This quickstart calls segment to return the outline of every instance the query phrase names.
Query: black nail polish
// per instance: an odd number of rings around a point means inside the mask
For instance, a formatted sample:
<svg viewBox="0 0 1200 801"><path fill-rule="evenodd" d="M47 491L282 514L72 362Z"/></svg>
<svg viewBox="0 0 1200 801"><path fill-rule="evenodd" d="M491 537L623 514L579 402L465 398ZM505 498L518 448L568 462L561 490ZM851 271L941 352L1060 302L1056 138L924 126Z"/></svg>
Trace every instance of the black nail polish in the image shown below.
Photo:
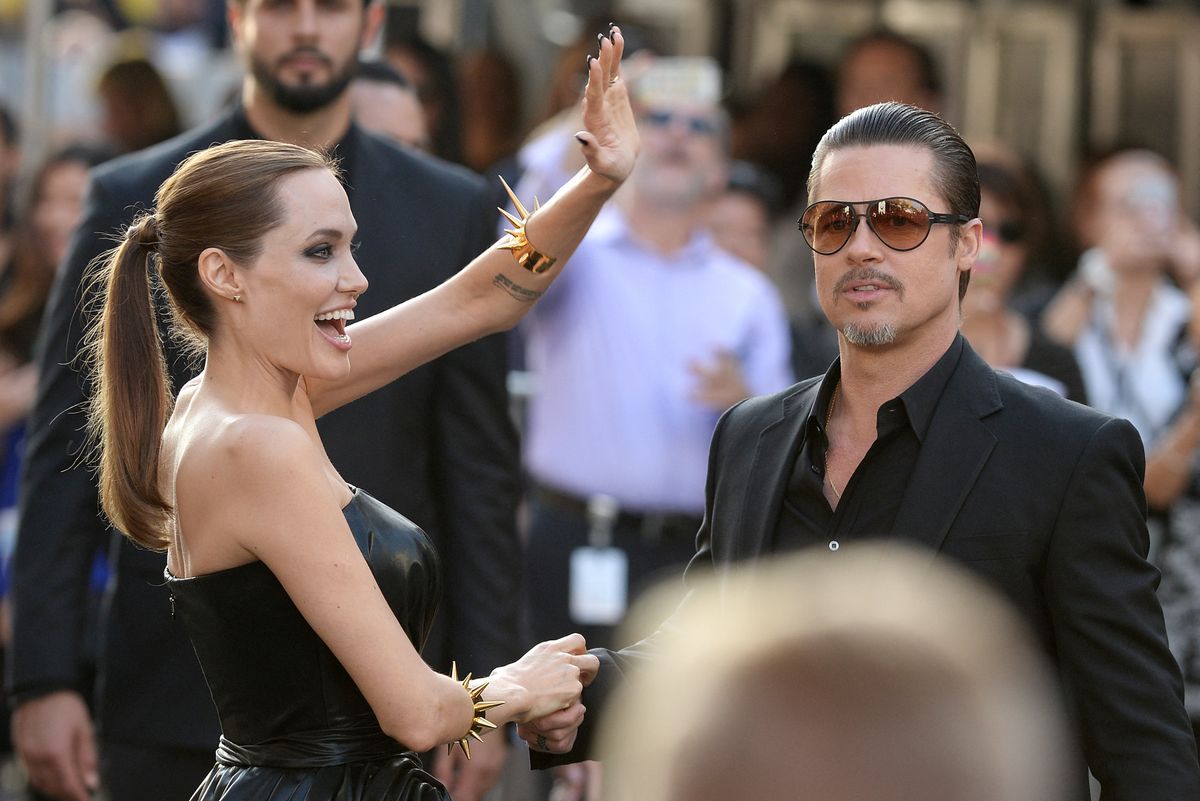
<svg viewBox="0 0 1200 801"><path fill-rule="evenodd" d="M575 138L581 145L585 145L587 144L586 140L582 137L577 135Z"/></svg>
<svg viewBox="0 0 1200 801"><path fill-rule="evenodd" d="M601 42L602 42L604 38L605 38L603 33L597 35L597 40Z"/></svg>
<svg viewBox="0 0 1200 801"><path fill-rule="evenodd" d="M586 59L588 67L590 67L592 62L593 61L594 61L596 57L590 54L586 55Z"/></svg>

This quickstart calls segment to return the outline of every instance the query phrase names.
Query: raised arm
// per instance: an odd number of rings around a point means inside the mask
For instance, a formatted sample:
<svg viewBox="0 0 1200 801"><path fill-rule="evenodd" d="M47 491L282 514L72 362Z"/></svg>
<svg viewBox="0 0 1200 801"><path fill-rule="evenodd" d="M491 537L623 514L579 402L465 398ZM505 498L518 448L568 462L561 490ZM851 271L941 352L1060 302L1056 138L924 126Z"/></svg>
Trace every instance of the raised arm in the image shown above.
<svg viewBox="0 0 1200 801"><path fill-rule="evenodd" d="M478 256L458 274L435 289L347 328L354 343L349 376L335 382L310 380L306 383L315 413L321 415L386 384L414 368L477 338L513 327L552 282L603 206L630 173L638 151L638 135L626 88L619 72L624 39L614 26L609 38L602 38L599 58L589 57L589 77L583 100L584 130L576 135L587 163L572 180L529 216L522 227L513 225L537 252L555 260L548 268L536 258L528 260L526 270L508 247L517 237L510 236Z"/></svg>

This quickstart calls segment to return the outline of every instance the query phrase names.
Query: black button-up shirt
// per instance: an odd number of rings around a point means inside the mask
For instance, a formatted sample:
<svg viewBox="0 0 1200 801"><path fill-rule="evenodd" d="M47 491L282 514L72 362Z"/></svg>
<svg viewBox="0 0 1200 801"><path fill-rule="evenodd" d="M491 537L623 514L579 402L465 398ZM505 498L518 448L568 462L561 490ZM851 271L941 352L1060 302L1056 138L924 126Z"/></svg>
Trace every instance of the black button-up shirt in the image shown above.
<svg viewBox="0 0 1200 801"><path fill-rule="evenodd" d="M928 428L948 381L958 365L964 346L961 334L933 367L904 392L880 406L877 412L877 437L842 491L836 511L831 508L823 493L828 442L825 425L829 402L840 377L840 362L836 360L826 373L813 408L802 429L802 439L793 465L775 533L775 548L780 551L818 545L834 552L844 543L889 536Z"/></svg>

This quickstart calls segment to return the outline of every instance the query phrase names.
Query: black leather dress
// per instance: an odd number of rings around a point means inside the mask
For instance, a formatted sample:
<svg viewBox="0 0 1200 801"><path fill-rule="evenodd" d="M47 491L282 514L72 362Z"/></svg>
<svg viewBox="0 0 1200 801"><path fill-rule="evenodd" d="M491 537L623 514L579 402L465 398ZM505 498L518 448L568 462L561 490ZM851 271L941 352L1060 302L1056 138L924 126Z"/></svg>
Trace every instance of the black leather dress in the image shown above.
<svg viewBox="0 0 1200 801"><path fill-rule="evenodd" d="M187 628L218 711L222 730L215 766L192 797L198 801L447 801L444 786L423 770L417 755L383 733L369 705L341 664L307 623L270 570L259 561L186 580L167 576L175 613ZM420 649L431 624L439 594L438 562L431 542L415 524L359 489L343 512L382 592L416 648Z"/></svg>

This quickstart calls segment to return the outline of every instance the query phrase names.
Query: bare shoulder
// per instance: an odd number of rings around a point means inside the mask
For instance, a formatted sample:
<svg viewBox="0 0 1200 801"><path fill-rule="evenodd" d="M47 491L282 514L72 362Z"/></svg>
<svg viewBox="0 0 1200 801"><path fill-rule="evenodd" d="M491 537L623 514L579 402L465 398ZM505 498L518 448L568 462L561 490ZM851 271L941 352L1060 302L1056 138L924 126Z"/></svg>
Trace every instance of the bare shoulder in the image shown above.
<svg viewBox="0 0 1200 801"><path fill-rule="evenodd" d="M320 449L311 436L300 424L283 417L260 414L229 414L202 419L200 415L192 416L180 460L178 493L211 500L220 499L227 507L249 499L270 503L277 499L285 500L328 484L324 477Z"/></svg>

